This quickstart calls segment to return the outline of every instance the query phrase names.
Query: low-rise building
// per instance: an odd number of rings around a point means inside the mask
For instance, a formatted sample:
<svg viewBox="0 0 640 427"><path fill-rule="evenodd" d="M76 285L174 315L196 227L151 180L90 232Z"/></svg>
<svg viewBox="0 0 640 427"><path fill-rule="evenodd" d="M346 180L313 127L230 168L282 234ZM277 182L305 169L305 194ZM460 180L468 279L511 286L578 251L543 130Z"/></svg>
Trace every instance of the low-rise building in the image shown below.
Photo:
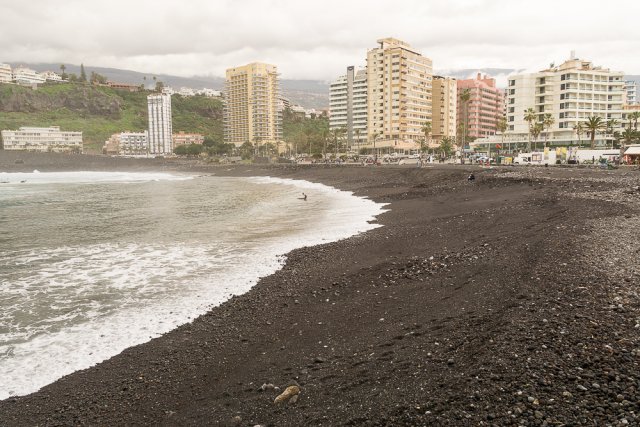
<svg viewBox="0 0 640 427"><path fill-rule="evenodd" d="M62 81L62 77L58 74L52 71L46 71L42 73L39 75L45 79L45 81L60 82Z"/></svg>
<svg viewBox="0 0 640 427"><path fill-rule="evenodd" d="M10 83L13 79L13 75L11 66L8 64L0 63L0 83Z"/></svg>
<svg viewBox="0 0 640 427"><path fill-rule="evenodd" d="M173 140L174 148L180 145L185 145L198 144L200 145L204 143L204 135L196 133L190 133L180 132L172 135Z"/></svg>
<svg viewBox="0 0 640 427"><path fill-rule="evenodd" d="M132 92L137 92L140 90L140 86L130 84L122 83L117 82L107 81L107 86L117 90L122 90Z"/></svg>
<svg viewBox="0 0 640 427"><path fill-rule="evenodd" d="M52 126L47 128L31 127L20 127L19 130L4 130L1 132L2 138L2 145L4 150L17 150L28 151L51 152L72 152L81 153L83 147L82 132L70 131L61 131L59 126Z"/></svg>

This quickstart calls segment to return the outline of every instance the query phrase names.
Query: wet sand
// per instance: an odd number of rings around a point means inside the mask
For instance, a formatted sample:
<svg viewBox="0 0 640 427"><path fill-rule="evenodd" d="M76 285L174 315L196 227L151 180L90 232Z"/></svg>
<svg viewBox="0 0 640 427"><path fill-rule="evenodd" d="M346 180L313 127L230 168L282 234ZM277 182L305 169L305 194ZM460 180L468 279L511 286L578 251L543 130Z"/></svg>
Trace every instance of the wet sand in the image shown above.
<svg viewBox="0 0 640 427"><path fill-rule="evenodd" d="M339 242L292 251L282 271L261 280L249 293L234 298L196 320L146 344L134 347L92 368L68 376L31 395L0 401L0 425L353 425L621 425L638 423L640 343L637 334L640 243L637 238L640 172L630 169L610 171L582 168L507 168L483 169L476 166L391 167L247 166L211 166L190 161L132 160L66 155L17 155L0 151L0 170L163 170L240 176L267 175L321 182L388 204L389 211L377 218L382 227ZM301 387L297 402L274 405L274 398L290 384ZM477 178L473 185L465 179L472 170Z"/></svg>

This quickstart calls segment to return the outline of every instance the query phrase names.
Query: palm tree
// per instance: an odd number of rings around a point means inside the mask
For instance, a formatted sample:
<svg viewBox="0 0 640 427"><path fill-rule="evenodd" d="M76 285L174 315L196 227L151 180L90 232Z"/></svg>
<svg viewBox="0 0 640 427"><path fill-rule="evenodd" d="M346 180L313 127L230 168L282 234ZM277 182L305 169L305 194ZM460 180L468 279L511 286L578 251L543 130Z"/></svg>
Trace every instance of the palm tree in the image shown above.
<svg viewBox="0 0 640 427"><path fill-rule="evenodd" d="M581 144L581 137L584 131L584 128L582 122L578 122L578 123L574 125L573 129L576 133L579 141L579 147Z"/></svg>
<svg viewBox="0 0 640 427"><path fill-rule="evenodd" d="M531 151L531 136L534 124L537 120L537 116L533 108L527 108L529 109L525 110L524 120L528 122L529 126L529 136L528 140L527 151Z"/></svg>
<svg viewBox="0 0 640 427"><path fill-rule="evenodd" d="M426 143L432 130L432 126L431 122L427 121L428 122L425 122L421 129L425 136L424 135L424 140L421 140L420 146L421 152L421 158L423 157L422 156L426 150Z"/></svg>
<svg viewBox="0 0 640 427"><path fill-rule="evenodd" d="M355 129L356 141L358 149L355 151L357 152L359 151L360 145L360 129Z"/></svg>
<svg viewBox="0 0 640 427"><path fill-rule="evenodd" d="M544 146L546 147L547 146L548 138L548 132L551 127L555 122L555 121L551 113L545 113L543 117L543 119L542 124L544 129L546 130L545 135L545 142Z"/></svg>
<svg viewBox="0 0 640 427"><path fill-rule="evenodd" d="M640 118L640 111L634 111L627 116L629 120L629 128L631 125L631 121L635 122L634 123L634 130L637 131L638 129L638 121Z"/></svg>
<svg viewBox="0 0 640 427"><path fill-rule="evenodd" d="M334 143L335 157L337 161L338 156L338 152L339 140L346 131L346 129L341 127L340 128L336 128L331 131L331 134L333 138Z"/></svg>
<svg viewBox="0 0 640 427"><path fill-rule="evenodd" d="M595 149L595 136L597 132L601 130L606 128L606 124L601 117L597 116L589 116L585 124L586 131L590 134L591 144L591 149Z"/></svg>
<svg viewBox="0 0 640 427"><path fill-rule="evenodd" d="M614 128L620 123L615 119L611 119L606 122L605 127L606 125L606 134L608 134L612 136L613 137L614 132ZM612 138L612 144L611 148L613 148L614 144L614 140Z"/></svg>
<svg viewBox="0 0 640 427"><path fill-rule="evenodd" d="M636 137L637 136L635 131L630 128L624 130L621 136L625 143L625 145L629 145Z"/></svg>
<svg viewBox="0 0 640 427"><path fill-rule="evenodd" d="M507 122L507 118L503 116L499 120L497 124L497 130L501 133L501 137L502 141L501 147L504 147L504 143L505 131L507 130L508 126Z"/></svg>
<svg viewBox="0 0 640 427"><path fill-rule="evenodd" d="M541 133L543 131L544 127L543 123L537 122L531 127L530 131L531 135L534 139L534 150L535 152L537 139Z"/></svg>
<svg viewBox="0 0 640 427"><path fill-rule="evenodd" d="M382 135L381 133L375 132L372 134L373 144L374 162L374 164L377 164L376 142L377 137Z"/></svg>
<svg viewBox="0 0 640 427"><path fill-rule="evenodd" d="M466 145L466 136L468 132L468 122L469 120L468 105L471 98L471 90L467 88L463 90L460 96L460 100L463 105L464 114L463 119L463 126L464 124L463 131L462 140L463 150Z"/></svg>

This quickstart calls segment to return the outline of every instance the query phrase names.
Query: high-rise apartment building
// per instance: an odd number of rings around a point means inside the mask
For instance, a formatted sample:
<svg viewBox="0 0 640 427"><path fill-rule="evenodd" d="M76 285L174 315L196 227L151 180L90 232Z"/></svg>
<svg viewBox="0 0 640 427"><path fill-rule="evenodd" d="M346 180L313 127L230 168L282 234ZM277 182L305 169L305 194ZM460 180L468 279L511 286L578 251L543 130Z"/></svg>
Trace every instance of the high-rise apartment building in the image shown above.
<svg viewBox="0 0 640 427"><path fill-rule="evenodd" d="M456 137L457 110L457 82L455 78L438 76L434 76L432 88L432 139L434 143L439 143L445 137Z"/></svg>
<svg viewBox="0 0 640 427"><path fill-rule="evenodd" d="M269 143L278 145L282 138L282 116L279 107L279 90L277 66L261 63L252 63L244 66L227 69L225 87L224 126L224 132L225 142L240 146L246 142L257 145L261 145Z"/></svg>
<svg viewBox="0 0 640 427"><path fill-rule="evenodd" d="M574 58L572 54L572 58L559 65L534 73L509 76L508 88L507 119L509 133L527 135L529 131L529 123L524 120L525 111L532 107L541 123L545 114L550 113L555 122L549 130L548 139L550 143L559 145L579 142L573 129L578 123L587 121L588 117L599 116L605 121L613 119L619 122L615 130L622 126L624 91L624 74L600 67L594 67L591 62ZM611 139L611 135L597 134L596 143L604 144L606 139Z"/></svg>
<svg viewBox="0 0 640 427"><path fill-rule="evenodd" d="M467 137L475 139L487 137L496 133L499 120L504 116L504 94L503 89L497 88L495 79L482 75L478 73L475 79L470 79L458 80L457 88L458 94L458 105L457 120L460 125L466 123L467 131ZM461 100L461 96L468 90L469 99L466 103Z"/></svg>
<svg viewBox="0 0 640 427"><path fill-rule="evenodd" d="M155 94L147 96L148 104L148 123L149 129L148 133L149 143L149 154L156 155L173 154L172 133L172 122L171 99L171 95L164 93L161 94Z"/></svg>
<svg viewBox="0 0 640 427"><path fill-rule="evenodd" d="M378 147L391 146L398 148L415 148L424 135L422 128L425 123L432 121L432 61L418 52L405 42L392 38L378 39L379 47L369 50L367 54L368 108L368 125L367 130L370 143L377 135Z"/></svg>
<svg viewBox="0 0 640 427"><path fill-rule="evenodd" d="M345 75L341 76L330 85L330 129L344 129L346 133L346 138L350 147L359 146L361 142L366 141L367 137L367 73L365 69L356 71L353 66L349 66Z"/></svg>
<svg viewBox="0 0 640 427"><path fill-rule="evenodd" d="M624 89L625 95L625 105L640 105L640 93L639 83L635 81L625 81Z"/></svg>

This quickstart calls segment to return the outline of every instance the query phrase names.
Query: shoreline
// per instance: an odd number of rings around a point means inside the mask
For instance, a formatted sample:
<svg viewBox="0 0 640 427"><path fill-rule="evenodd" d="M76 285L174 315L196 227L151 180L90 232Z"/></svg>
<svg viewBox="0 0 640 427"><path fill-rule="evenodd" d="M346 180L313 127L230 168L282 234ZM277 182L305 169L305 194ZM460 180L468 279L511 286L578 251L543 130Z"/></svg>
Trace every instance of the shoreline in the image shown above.
<svg viewBox="0 0 640 427"><path fill-rule="evenodd" d="M0 401L0 425L38 424L295 425L392 425L529 424L590 420L635 422L638 398L627 382L637 379L638 367L630 352L637 340L627 326L638 302L626 294L623 311L610 310L601 301L609 296L609 275L589 268L565 268L581 259L592 230L574 220L638 219L637 199L604 201L598 190L624 190L639 179L636 171L603 171L568 169L496 170L462 166L395 168L216 166L154 162L153 168L178 169L232 176L268 175L319 182L391 205L377 220L385 226L334 243L298 249L288 254L285 266L241 296L235 297L193 322L84 371L76 372L32 395ZM303 389L296 404L274 406L276 392L263 383L283 388L294 381ZM633 268L619 280L628 287L639 283L640 276ZM571 189L595 195L592 199L569 199L564 193ZM477 183L470 186L464 178L473 169ZM93 158L82 166L110 167ZM119 167L144 168L150 164L142 162ZM626 181L621 189L617 176ZM588 318L599 324L596 331Z"/></svg>

